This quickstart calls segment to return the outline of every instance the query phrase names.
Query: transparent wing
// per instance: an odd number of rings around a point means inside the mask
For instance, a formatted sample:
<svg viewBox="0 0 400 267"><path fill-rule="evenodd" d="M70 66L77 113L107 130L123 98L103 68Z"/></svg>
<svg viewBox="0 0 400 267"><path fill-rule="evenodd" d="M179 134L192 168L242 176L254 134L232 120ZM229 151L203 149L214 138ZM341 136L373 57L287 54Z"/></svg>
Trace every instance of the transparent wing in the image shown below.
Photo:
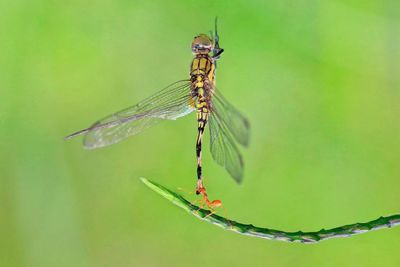
<svg viewBox="0 0 400 267"><path fill-rule="evenodd" d="M98 121L88 128L67 136L66 139L74 137L78 135L85 134L84 143L85 148L92 149L109 145L116 143L128 137L139 133L162 120L174 120L190 113L194 110L193 104L194 100L191 93L189 80L183 80L172 84L146 99L133 106L108 116Z"/></svg>
<svg viewBox="0 0 400 267"><path fill-rule="evenodd" d="M239 143L244 146L247 147L249 143L250 133L250 124L247 118L246 118L233 106L224 98L220 92L216 90L213 95L211 104L212 110L211 110L219 120L222 125L226 128L235 139Z"/></svg>
<svg viewBox="0 0 400 267"><path fill-rule="evenodd" d="M243 175L243 169L244 165L242 157L236 145L227 128L220 118L215 113L211 112L209 117L210 139L210 150L213 158L219 165L223 166L234 179L236 182L241 182Z"/></svg>

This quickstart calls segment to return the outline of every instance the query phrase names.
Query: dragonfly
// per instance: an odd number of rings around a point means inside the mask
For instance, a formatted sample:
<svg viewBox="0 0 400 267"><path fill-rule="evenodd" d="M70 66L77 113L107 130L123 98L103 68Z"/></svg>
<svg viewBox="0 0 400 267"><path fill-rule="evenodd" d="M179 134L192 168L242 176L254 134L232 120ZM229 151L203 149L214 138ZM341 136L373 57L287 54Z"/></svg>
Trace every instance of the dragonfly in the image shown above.
<svg viewBox="0 0 400 267"><path fill-rule="evenodd" d="M191 45L191 49L194 56L190 66L189 79L180 80L171 84L137 104L105 117L99 120L87 128L71 134L64 138L67 140L77 136L84 135L84 147L89 150L114 144L130 136L135 135L163 120L175 120L196 111L197 125L196 153L197 165L197 175L196 194L202 194L207 206L220 206L220 201L209 201L206 192L203 182L202 159L202 143L206 127L208 126L210 135L210 149L212 157L219 165L223 166L234 180L240 184L243 177L244 163L237 144L247 148L249 143L250 127L248 119L244 116L231 104L225 99L217 88L215 78L216 64L225 50L219 46L219 36L217 30L217 18L215 18L215 29L210 32L210 36L206 34L200 34L194 37Z"/></svg>

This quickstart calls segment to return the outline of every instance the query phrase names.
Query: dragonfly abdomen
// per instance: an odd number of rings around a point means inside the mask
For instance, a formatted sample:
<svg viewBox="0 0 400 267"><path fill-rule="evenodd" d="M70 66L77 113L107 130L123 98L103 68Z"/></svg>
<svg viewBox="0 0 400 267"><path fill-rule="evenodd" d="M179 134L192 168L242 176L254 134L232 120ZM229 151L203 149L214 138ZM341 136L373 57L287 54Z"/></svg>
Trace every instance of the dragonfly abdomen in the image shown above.
<svg viewBox="0 0 400 267"><path fill-rule="evenodd" d="M192 60L191 73L192 89L193 95L195 95L197 100L196 103L198 129L198 133L196 143L197 171L198 182L197 189L197 193L199 193L199 189L203 188L202 181L202 143L204 131L208 120L209 110L209 101L212 93L214 65L212 59L206 55L198 55Z"/></svg>
<svg viewBox="0 0 400 267"><path fill-rule="evenodd" d="M196 147L197 167L197 176L198 180L197 193L199 192L198 190L202 188L202 143L204 131L205 128L208 120L209 109L208 108L208 104L205 97L204 96L204 88L197 88L198 90L197 112L198 132L196 143Z"/></svg>
<svg viewBox="0 0 400 267"><path fill-rule="evenodd" d="M197 111L198 133L196 143L197 171L198 183L196 192L200 193L202 189L204 189L202 182L202 142L203 138L204 130L208 121L209 114L210 110L210 104L214 86L214 78L215 68L214 59L207 54L198 53L192 62L190 72L191 79L192 85L192 95L196 96L197 101L196 107Z"/></svg>

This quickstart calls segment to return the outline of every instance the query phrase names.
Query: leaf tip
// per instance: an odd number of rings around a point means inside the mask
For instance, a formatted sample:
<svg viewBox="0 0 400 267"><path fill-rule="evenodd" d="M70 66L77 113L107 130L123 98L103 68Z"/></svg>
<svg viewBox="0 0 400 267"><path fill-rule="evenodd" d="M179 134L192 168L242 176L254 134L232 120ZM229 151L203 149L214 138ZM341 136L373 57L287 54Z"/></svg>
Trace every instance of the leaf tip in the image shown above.
<svg viewBox="0 0 400 267"><path fill-rule="evenodd" d="M148 187L154 190L155 189L153 189L155 185L153 184L155 183L153 183L146 178L144 177L139 177L139 178L141 181L142 182Z"/></svg>

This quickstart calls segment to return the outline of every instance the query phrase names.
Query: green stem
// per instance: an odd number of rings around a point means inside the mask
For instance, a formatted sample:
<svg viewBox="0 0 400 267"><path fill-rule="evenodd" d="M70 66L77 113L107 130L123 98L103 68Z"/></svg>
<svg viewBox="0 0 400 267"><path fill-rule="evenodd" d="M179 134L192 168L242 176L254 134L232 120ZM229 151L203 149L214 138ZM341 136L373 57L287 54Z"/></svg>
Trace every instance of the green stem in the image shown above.
<svg viewBox="0 0 400 267"><path fill-rule="evenodd" d="M315 243L324 240L332 238L346 237L384 228L390 228L400 224L400 214L379 218L365 223L356 223L338 227L327 230L323 229L316 232L304 232L300 231L294 232L289 232L265 228L257 227L250 224L245 224L234 221L228 219L212 213L210 211L202 209L194 205L180 195L158 184L141 177L141 181L151 189L166 198L174 204L190 213L201 220L203 220L223 228L240 234L267 239L272 239L289 242Z"/></svg>

